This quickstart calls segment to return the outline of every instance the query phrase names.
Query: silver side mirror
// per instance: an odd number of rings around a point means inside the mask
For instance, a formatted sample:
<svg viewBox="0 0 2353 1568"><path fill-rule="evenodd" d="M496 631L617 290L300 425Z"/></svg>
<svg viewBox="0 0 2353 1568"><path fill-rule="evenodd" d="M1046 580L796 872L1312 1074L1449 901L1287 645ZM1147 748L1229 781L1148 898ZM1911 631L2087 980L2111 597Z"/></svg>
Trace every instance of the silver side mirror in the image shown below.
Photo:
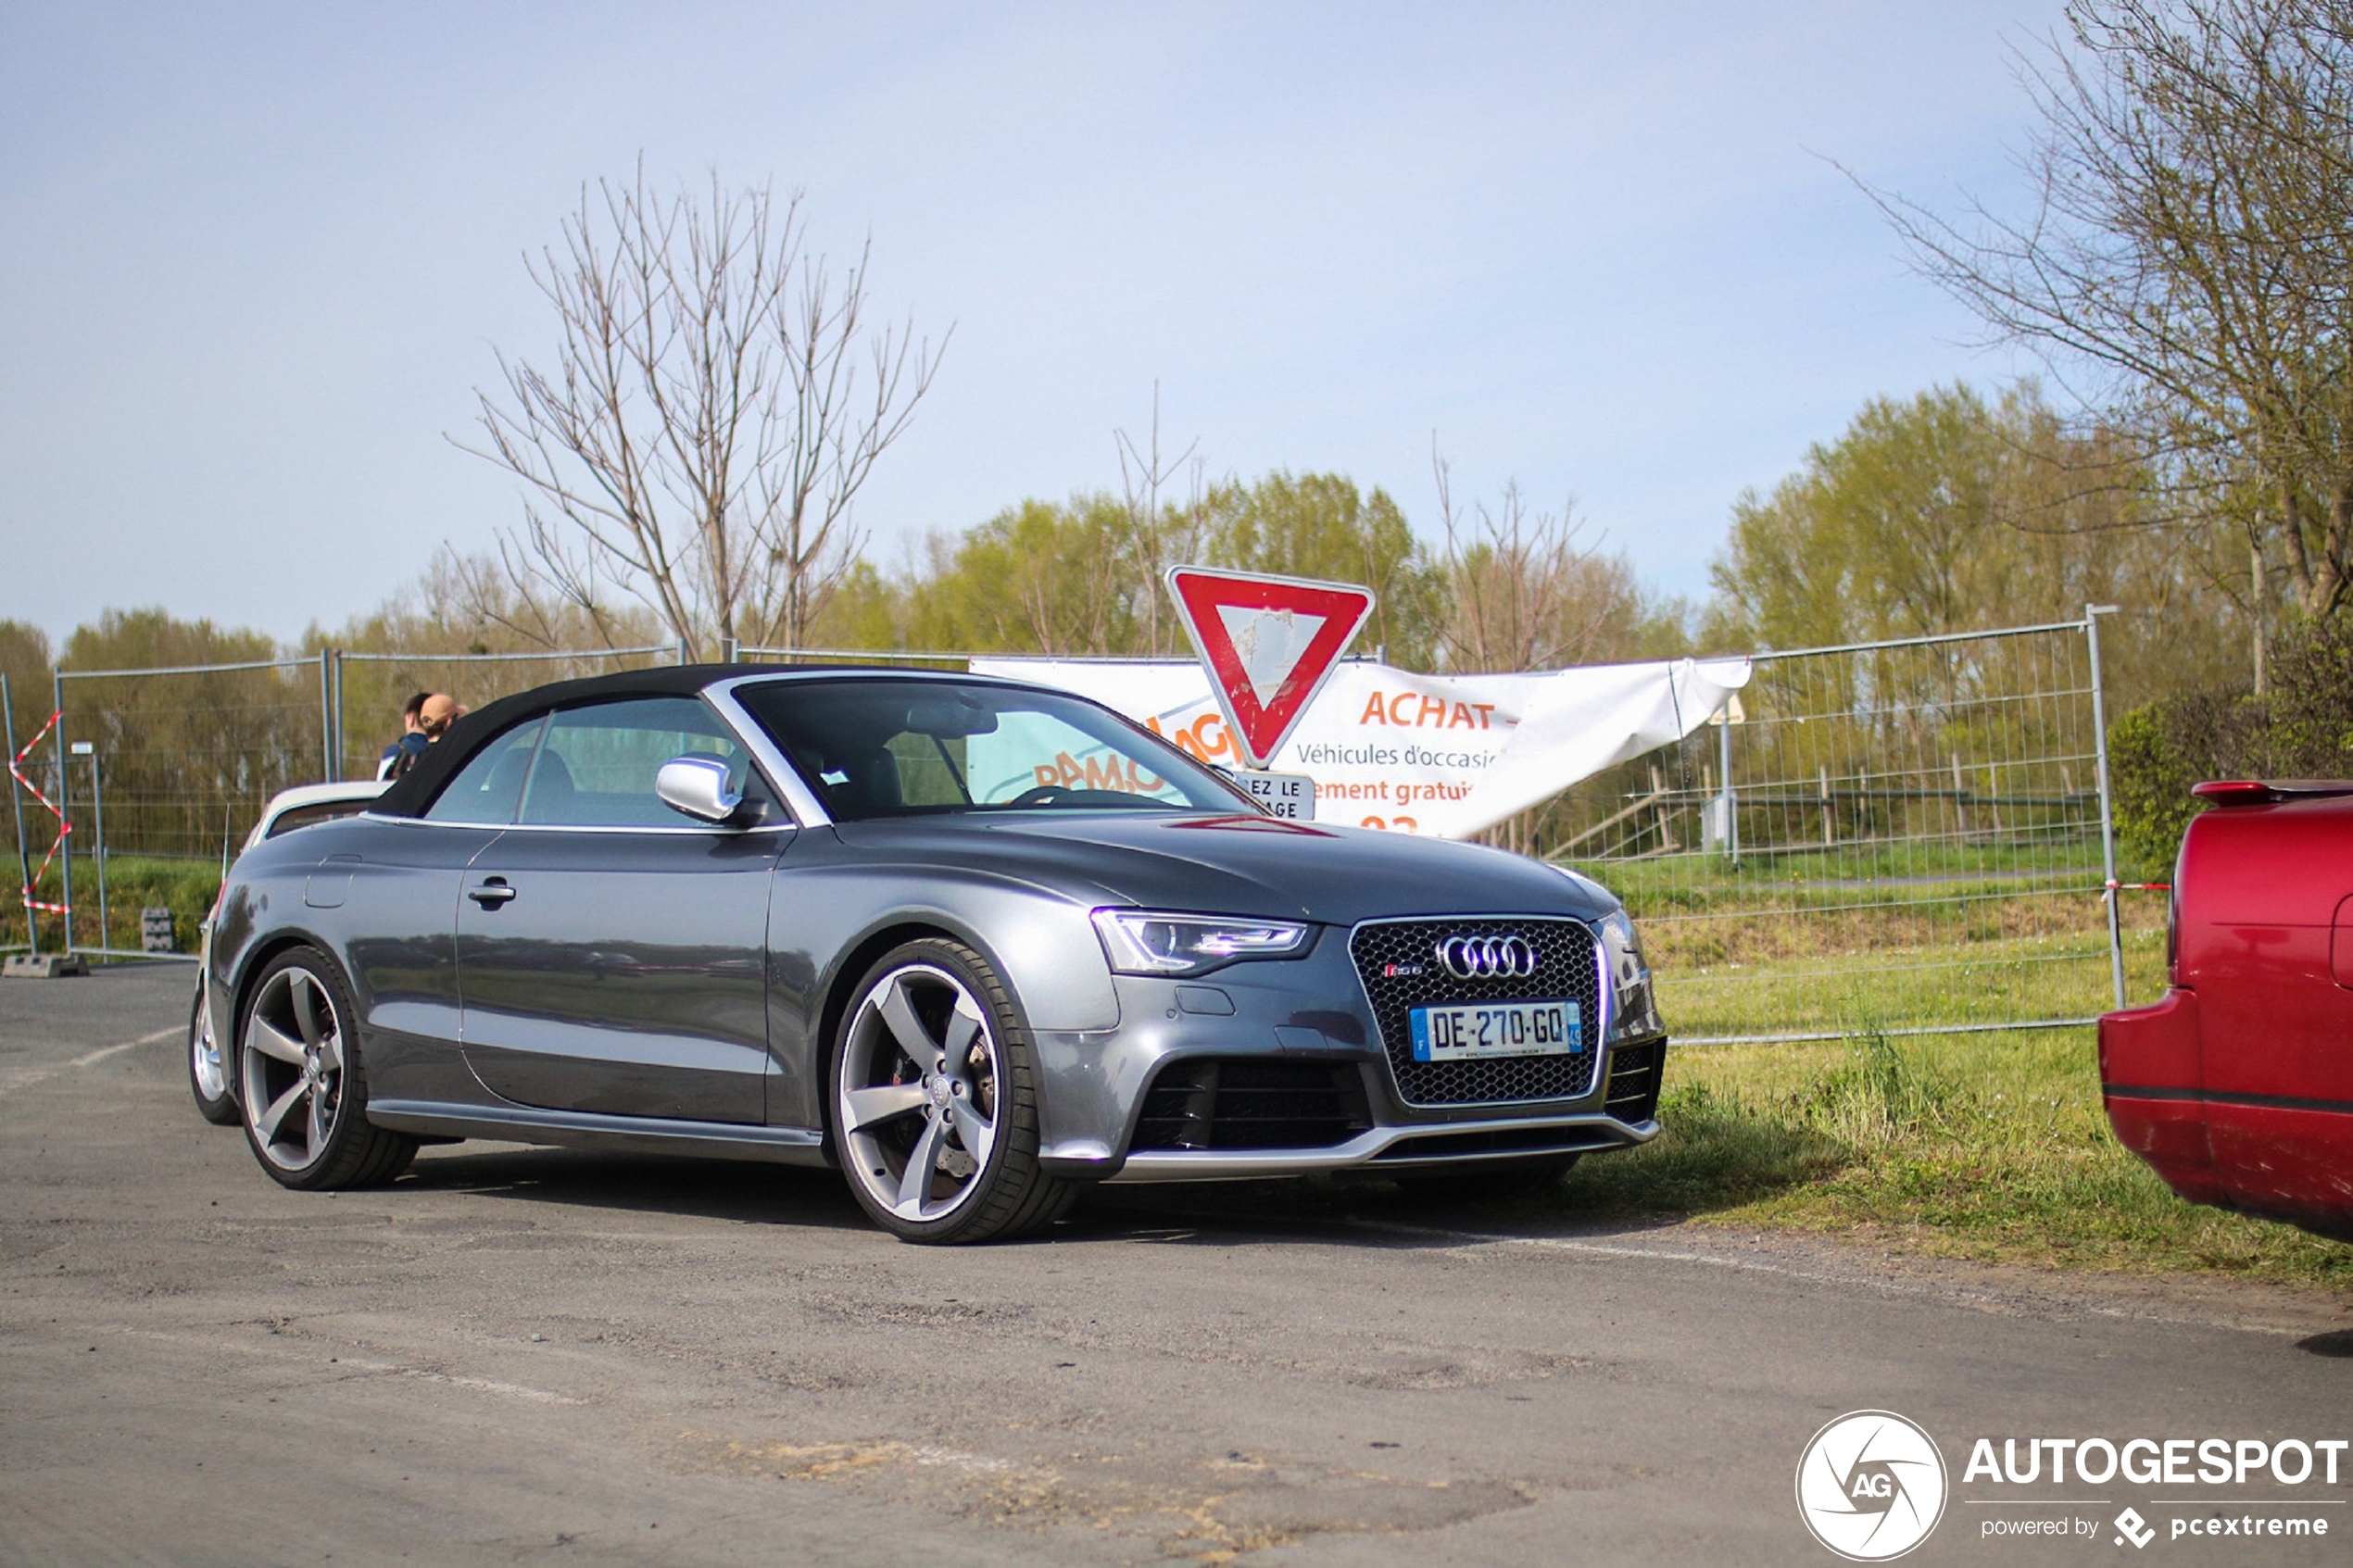
<svg viewBox="0 0 2353 1568"><path fill-rule="evenodd" d="M657 774L656 792L663 803L685 815L708 823L724 824L732 820L742 804L742 796L729 788L730 767L715 758L690 755L675 758L662 764Z"/></svg>

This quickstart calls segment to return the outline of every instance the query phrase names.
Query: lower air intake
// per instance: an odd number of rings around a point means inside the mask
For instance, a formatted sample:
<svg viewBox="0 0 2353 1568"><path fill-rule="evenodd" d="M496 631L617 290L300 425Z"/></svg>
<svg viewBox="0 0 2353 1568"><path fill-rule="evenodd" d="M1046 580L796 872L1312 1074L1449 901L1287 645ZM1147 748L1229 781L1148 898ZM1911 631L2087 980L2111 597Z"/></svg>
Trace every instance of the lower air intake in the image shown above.
<svg viewBox="0 0 2353 1568"><path fill-rule="evenodd" d="M1132 1149L1139 1151L1310 1149L1335 1147L1371 1125L1359 1070L1353 1065L1313 1064L1252 1058L1191 1058L1164 1065L1147 1091Z"/></svg>
<svg viewBox="0 0 2353 1568"><path fill-rule="evenodd" d="M1662 1039L1618 1047L1612 1052L1605 1109L1609 1115L1628 1123L1638 1123L1655 1118L1661 1089L1666 1042Z"/></svg>

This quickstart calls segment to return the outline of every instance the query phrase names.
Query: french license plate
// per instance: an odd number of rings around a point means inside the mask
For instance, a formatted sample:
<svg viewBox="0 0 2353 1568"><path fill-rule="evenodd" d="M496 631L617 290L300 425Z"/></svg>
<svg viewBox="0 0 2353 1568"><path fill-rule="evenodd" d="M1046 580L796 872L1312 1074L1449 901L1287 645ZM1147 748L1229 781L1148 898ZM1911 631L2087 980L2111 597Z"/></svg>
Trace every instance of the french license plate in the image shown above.
<svg viewBox="0 0 2353 1568"><path fill-rule="evenodd" d="M1417 1061L1439 1061L1518 1056L1577 1054L1582 1050L1580 1003L1567 1000L1411 1009L1408 1015L1413 1058Z"/></svg>

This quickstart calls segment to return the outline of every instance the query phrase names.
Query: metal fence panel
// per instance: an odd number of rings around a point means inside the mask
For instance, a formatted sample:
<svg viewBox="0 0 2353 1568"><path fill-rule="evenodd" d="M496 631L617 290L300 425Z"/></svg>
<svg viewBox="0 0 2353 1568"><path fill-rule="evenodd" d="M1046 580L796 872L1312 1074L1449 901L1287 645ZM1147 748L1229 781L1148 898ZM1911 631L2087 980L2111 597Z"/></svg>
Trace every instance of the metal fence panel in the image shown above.
<svg viewBox="0 0 2353 1568"><path fill-rule="evenodd" d="M1691 740L1616 771L1559 829L1554 857L1578 865L1625 897L1643 931L1670 1025L1688 1043L1793 1040L1857 1033L1927 1034L2087 1022L2121 1000L2124 960L2146 972L2158 935L2145 917L2116 928L2094 618L2080 623L1755 656L1755 678L1735 705Z"/></svg>
<svg viewBox="0 0 2353 1568"><path fill-rule="evenodd" d="M110 862L125 854L151 861L214 862L274 791L321 776L328 722L322 661L303 658L154 669L57 671L54 684L55 725L24 762L29 781L63 812L69 825L52 868L31 896L32 906L63 906L53 914L43 909L41 945L96 952L142 950L141 914L155 879L142 875L131 898L108 898ZM181 910L182 939L193 944L195 908ZM194 906L199 896L188 891L179 901Z"/></svg>
<svg viewBox="0 0 2353 1568"><path fill-rule="evenodd" d="M97 813L104 812L108 839L120 852L170 856L216 857L224 834L240 837L262 802L279 789L321 777L326 719L317 659L143 671L60 671L57 679L57 724L45 759L62 787L57 797L76 824L75 859L95 849Z"/></svg>

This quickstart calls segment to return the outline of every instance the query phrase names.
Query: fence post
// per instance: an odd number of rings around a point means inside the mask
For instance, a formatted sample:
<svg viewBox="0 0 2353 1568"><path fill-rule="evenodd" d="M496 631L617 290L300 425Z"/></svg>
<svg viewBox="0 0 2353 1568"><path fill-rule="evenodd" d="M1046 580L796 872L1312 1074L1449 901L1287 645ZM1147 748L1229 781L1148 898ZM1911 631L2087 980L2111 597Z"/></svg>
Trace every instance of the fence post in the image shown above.
<svg viewBox="0 0 2353 1568"><path fill-rule="evenodd" d="M344 657L342 649L333 649L333 654L331 720L333 766L330 774L331 782L341 782L345 756L344 709Z"/></svg>
<svg viewBox="0 0 2353 1568"><path fill-rule="evenodd" d="M57 759L58 785L58 810L62 823L59 849L64 954L70 958L74 946L71 881L71 861L72 856L68 742L64 720L63 680L65 671L59 671L53 674L53 703L57 719L54 735Z"/></svg>
<svg viewBox="0 0 2353 1568"><path fill-rule="evenodd" d="M322 646L319 658L320 691L321 711L322 779L328 783L339 782L339 773L333 734L333 706L332 693L332 661L330 650Z"/></svg>
<svg viewBox="0 0 2353 1568"><path fill-rule="evenodd" d="M1730 865L1736 870L1740 860L1740 847L1736 796L1733 785L1731 759L1731 710L1728 697L1719 731L1719 755L1724 818L1724 840Z"/></svg>
<svg viewBox="0 0 2353 1568"><path fill-rule="evenodd" d="M2120 901L2114 845L2112 801L2097 621L2102 614L2116 613L2117 606L2086 605L2084 622L2089 655L2102 847L2115 1008L2122 1010L2127 1003L2120 927Z"/></svg>
<svg viewBox="0 0 2353 1568"><path fill-rule="evenodd" d="M13 722L12 699L6 674L0 671L0 729L4 729L9 767L9 789L19 863L20 909L26 921L29 952L35 957L39 954L37 922L30 906L31 872L24 821L21 791L15 775L17 744Z"/></svg>
<svg viewBox="0 0 2353 1568"><path fill-rule="evenodd" d="M76 750L86 748L92 768L94 844L93 854L97 878L98 937L95 947L102 952L109 946L107 850L104 830L100 758L94 742L77 742Z"/></svg>
<svg viewBox="0 0 2353 1568"><path fill-rule="evenodd" d="M688 639L682 635L677 639L674 653L675 663L682 667L686 666L690 661Z"/></svg>

